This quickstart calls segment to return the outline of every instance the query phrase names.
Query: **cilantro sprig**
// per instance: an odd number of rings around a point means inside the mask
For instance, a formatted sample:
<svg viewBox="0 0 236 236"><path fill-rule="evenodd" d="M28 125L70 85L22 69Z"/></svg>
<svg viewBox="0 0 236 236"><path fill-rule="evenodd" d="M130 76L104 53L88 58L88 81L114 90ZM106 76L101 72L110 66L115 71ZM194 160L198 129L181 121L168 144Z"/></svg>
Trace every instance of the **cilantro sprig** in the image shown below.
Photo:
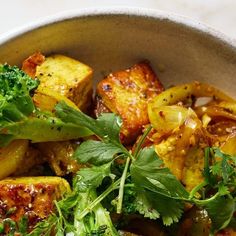
<svg viewBox="0 0 236 236"><path fill-rule="evenodd" d="M164 165L161 159L157 155L153 146L142 148L142 144L152 127L147 128L133 152L126 149L120 142L119 135L122 122L120 118L114 114L102 114L98 119L94 119L72 108L61 102L56 107L56 114L63 122L70 123L74 125L83 126L94 133L98 140L89 140L85 141L79 146L75 152L74 157L79 163L87 163L89 166L80 170L74 179L73 184L73 193L56 204L57 213L53 215L38 225L33 232L43 228L44 224L48 225L49 221L54 219L54 230L60 235L62 229L67 233L71 232L75 235L118 235L116 230L111 221L108 211L104 208L102 204L104 200L109 198L112 192L114 197L111 201L115 207L117 213L128 212L133 211L151 219L156 219L161 218L164 225L169 225L179 221L182 215L185 203L190 203L206 210L212 222L212 233L224 228L231 222L235 208L235 189L236 177L235 168L236 158L225 154L216 148L205 148L205 165L203 173L204 181L197 186L189 193L182 184ZM123 167L120 175L112 171L120 158L123 162ZM106 179L109 179L110 184L105 187L99 195L97 190L101 187ZM132 199L132 207L128 207L129 203L126 199ZM132 193L132 197L126 195Z"/></svg>

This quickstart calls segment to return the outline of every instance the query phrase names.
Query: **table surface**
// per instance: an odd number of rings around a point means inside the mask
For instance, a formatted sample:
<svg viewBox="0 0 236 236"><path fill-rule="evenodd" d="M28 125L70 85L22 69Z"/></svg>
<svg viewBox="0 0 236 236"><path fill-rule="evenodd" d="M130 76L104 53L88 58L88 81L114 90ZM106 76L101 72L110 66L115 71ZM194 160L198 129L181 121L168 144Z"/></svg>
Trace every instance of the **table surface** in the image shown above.
<svg viewBox="0 0 236 236"><path fill-rule="evenodd" d="M28 23L50 15L56 14L63 11L70 10L94 7L129 6L141 7L162 10L186 16L206 24L224 33L232 38L236 39L236 29L235 25L236 19L236 1L234 0L180 0L106 0L100 0L96 1L92 0L42 0L38 1L26 0L8 0L3 2L4 6L1 11L0 20L0 35L17 27L23 26Z"/></svg>

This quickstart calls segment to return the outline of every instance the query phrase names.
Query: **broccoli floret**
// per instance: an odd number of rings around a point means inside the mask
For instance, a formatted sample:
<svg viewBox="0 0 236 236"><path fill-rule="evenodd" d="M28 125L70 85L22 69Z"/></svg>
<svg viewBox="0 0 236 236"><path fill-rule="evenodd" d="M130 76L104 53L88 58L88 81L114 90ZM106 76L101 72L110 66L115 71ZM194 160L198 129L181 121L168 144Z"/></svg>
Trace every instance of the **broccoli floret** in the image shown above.
<svg viewBox="0 0 236 236"><path fill-rule="evenodd" d="M4 121L8 122L11 121L17 121L22 119L26 116L30 115L34 110L34 105L31 97L29 93L38 87L40 81L31 79L28 75L15 66L12 67L6 64L4 65L0 65L0 118L1 122Z"/></svg>
<svg viewBox="0 0 236 236"><path fill-rule="evenodd" d="M6 145L13 140L18 139L28 139L34 142L55 141L73 139L89 135L92 133L85 128L76 126L70 123L66 123L55 117L55 114L50 112L44 112L37 109L34 104L31 96L33 92L39 85L39 81L30 77L21 70L15 66L10 66L5 64L0 66L0 146Z"/></svg>
<svg viewBox="0 0 236 236"><path fill-rule="evenodd" d="M76 210L75 211L75 221L74 225L76 229L77 230L76 235L85 236L117 236L119 235L112 222L110 216L109 212L103 207L101 203L98 204L91 210L92 211L80 220L76 218L76 214L77 215L90 203L97 198L96 191L97 190L90 190L85 193L80 193L80 200Z"/></svg>

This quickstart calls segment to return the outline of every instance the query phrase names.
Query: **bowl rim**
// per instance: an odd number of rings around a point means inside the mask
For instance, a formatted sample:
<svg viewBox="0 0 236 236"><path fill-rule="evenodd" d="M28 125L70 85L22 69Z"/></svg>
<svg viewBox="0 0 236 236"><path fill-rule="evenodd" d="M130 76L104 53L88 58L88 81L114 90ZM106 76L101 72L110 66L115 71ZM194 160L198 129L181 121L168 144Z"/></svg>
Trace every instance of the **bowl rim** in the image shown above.
<svg viewBox="0 0 236 236"><path fill-rule="evenodd" d="M155 20L164 20L168 21L184 26L193 30L214 38L224 44L235 50L236 50L236 40L206 24L183 15L177 14L171 12L141 7L118 7L108 7L86 8L70 10L64 11L51 15L44 17L39 18L39 19L15 28L0 35L0 46L1 46L17 38L40 28L64 21L75 19L85 18L89 17L108 16L127 16L132 17L132 16L144 18L149 18Z"/></svg>

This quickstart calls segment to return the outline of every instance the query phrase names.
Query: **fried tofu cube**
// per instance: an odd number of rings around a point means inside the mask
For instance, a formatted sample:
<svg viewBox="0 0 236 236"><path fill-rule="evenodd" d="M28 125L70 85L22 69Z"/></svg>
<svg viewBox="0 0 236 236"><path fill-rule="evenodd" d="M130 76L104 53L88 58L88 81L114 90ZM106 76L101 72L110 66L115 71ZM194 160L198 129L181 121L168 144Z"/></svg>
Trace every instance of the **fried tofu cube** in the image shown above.
<svg viewBox="0 0 236 236"><path fill-rule="evenodd" d="M22 70L31 77L34 78L35 76L37 66L41 65L45 60L45 56L39 52L35 52L35 53L24 60L22 64Z"/></svg>
<svg viewBox="0 0 236 236"><path fill-rule="evenodd" d="M97 85L97 94L98 100L97 107L95 113L100 113L98 112L106 109L101 109L101 103L111 111L117 114L122 118L123 122L121 133L121 141L126 144L132 143L137 137L141 133L143 125L149 124L147 109L147 104L149 100L160 93L164 89L154 72L150 66L147 62L143 62L135 65L128 69L110 74Z"/></svg>
<svg viewBox="0 0 236 236"><path fill-rule="evenodd" d="M23 217L27 217L28 221L28 231L31 231L37 222L49 216L54 210L54 200L59 200L65 195L63 194L71 192L70 187L67 181L59 177L21 177L17 178L8 178L0 181L0 222L3 222L4 219L9 218L18 223ZM5 229L7 232L7 227Z"/></svg>
<svg viewBox="0 0 236 236"><path fill-rule="evenodd" d="M92 69L88 66L82 63L77 60L61 55L53 55L46 58L40 65L37 65L35 75L40 81L39 89L45 88L52 91L57 92L62 95L66 97L75 103L81 110L86 111L91 103L92 93Z"/></svg>

